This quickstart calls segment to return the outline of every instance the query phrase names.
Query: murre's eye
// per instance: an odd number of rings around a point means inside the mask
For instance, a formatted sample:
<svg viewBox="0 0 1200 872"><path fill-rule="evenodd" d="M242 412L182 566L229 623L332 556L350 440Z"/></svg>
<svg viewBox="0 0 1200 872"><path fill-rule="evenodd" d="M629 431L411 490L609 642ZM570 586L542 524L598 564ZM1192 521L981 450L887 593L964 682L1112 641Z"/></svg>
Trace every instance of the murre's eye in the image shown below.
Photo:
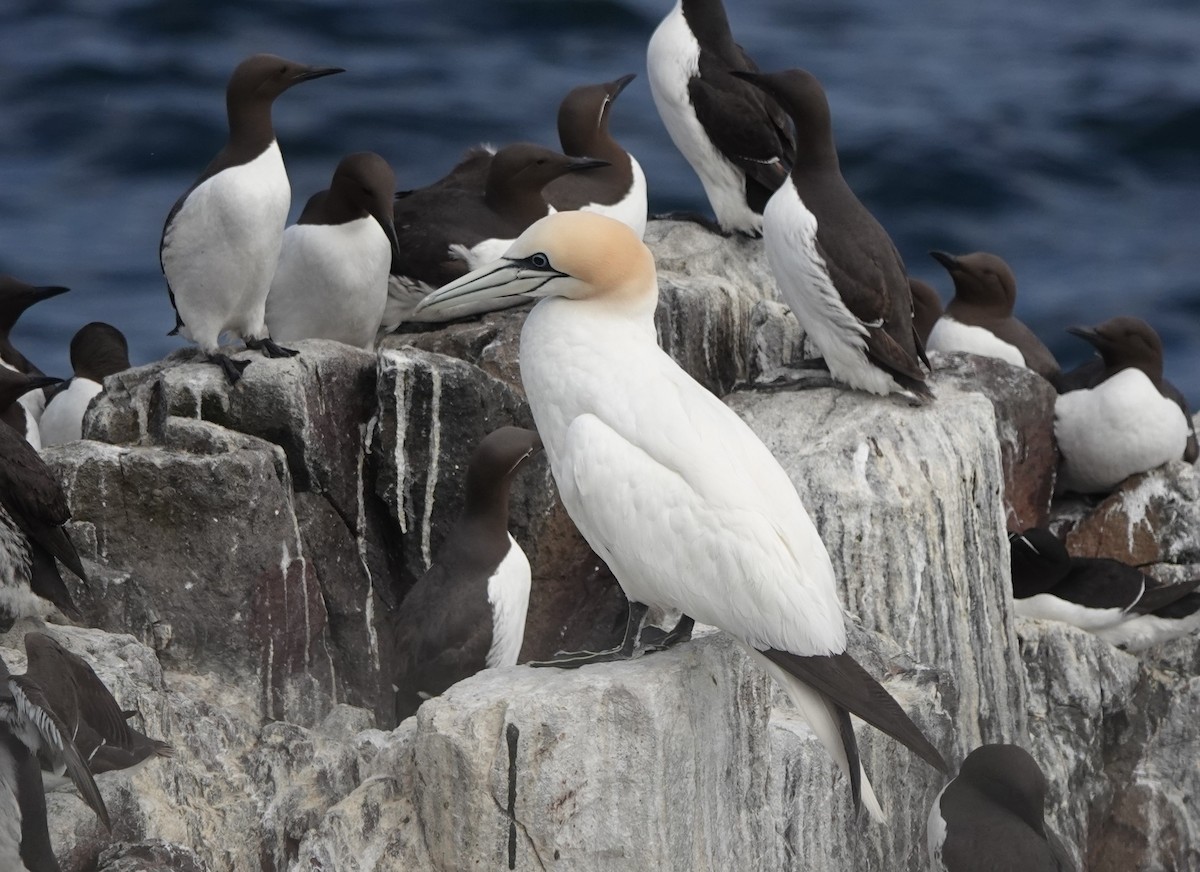
<svg viewBox="0 0 1200 872"><path fill-rule="evenodd" d="M543 269L549 266L549 261L547 256L542 253L536 253L528 258L530 265L539 269Z"/></svg>

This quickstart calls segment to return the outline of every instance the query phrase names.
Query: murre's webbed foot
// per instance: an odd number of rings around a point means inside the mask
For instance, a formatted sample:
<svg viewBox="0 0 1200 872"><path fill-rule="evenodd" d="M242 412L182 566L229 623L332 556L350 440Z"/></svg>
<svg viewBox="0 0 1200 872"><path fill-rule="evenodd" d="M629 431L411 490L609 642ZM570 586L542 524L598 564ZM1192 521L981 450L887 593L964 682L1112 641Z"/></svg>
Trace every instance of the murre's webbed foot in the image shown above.
<svg viewBox="0 0 1200 872"><path fill-rule="evenodd" d="M533 667L577 668L589 664L631 659L634 655L640 625L649 607L643 603L630 602L626 625L622 643L615 648L599 651L558 652L551 659L544 661L530 661L526 665Z"/></svg>
<svg viewBox="0 0 1200 872"><path fill-rule="evenodd" d="M694 626L694 620L686 615L681 615L674 628L667 632L660 627L649 626L642 630L639 639L641 644L640 651L646 653L665 650L678 644L690 640Z"/></svg>
<svg viewBox="0 0 1200 872"><path fill-rule="evenodd" d="M297 350L285 348L278 345L269 337L265 337L260 340L247 339L245 342L248 348L263 351L266 356L270 358L283 358L296 356L300 353Z"/></svg>
<svg viewBox="0 0 1200 872"><path fill-rule="evenodd" d="M213 353L208 355L209 361L220 366L231 385L238 382L247 366L249 366L250 361L239 360L235 360L224 354L220 353Z"/></svg>

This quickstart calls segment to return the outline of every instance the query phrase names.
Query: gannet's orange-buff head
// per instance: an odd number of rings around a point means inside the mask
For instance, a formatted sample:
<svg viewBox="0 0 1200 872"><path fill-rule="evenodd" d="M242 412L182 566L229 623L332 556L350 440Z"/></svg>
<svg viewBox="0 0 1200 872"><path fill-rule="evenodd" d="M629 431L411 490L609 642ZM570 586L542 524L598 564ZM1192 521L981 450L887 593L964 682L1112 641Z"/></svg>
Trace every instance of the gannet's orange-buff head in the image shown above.
<svg viewBox="0 0 1200 872"><path fill-rule="evenodd" d="M593 301L639 313L652 313L657 300L656 275L652 253L625 224L593 213L573 211L552 214L534 223L515 241L503 257L433 292L418 305L417 310L451 314L468 302L517 296L534 298L556 296L579 301Z"/></svg>

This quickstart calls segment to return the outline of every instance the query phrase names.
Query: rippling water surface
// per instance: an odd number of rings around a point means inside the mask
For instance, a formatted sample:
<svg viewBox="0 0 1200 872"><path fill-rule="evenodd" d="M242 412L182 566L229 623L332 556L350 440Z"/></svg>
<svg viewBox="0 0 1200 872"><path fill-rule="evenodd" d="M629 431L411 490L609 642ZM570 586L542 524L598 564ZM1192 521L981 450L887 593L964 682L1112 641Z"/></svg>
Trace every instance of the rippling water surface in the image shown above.
<svg viewBox="0 0 1200 872"><path fill-rule="evenodd" d="M669 140L653 108L644 73L645 42L673 0L418 0L105 0L7 0L0 14L0 269L37 283L70 285L74 292L33 308L15 332L18 345L47 371L68 375L68 339L86 320L108 320L126 332L135 364L154 360L181 344L165 335L174 322L156 257L162 222L170 206L224 142L223 88L231 68L250 52L271 51L303 62L344 66L348 73L297 87L276 102L275 123L293 185L293 216L346 152L372 149L390 159L402 188L437 179L472 142L529 140L556 145L554 117L560 96L576 84L640 73L615 106L614 133L647 170L652 209L706 208L701 187ZM991 7L948 0L726 0L736 36L765 70L800 65L819 75L829 92L844 171L854 189L893 234L911 272L933 282L948 297L949 279L925 252L993 250L1011 263L1019 281L1018 312L1069 365L1089 352L1062 328L1127 313L1148 319L1165 338L1168 374L1197 403L1200 391L1200 7L1191 0L1094 0L1084 9L1065 0L1014 0Z"/></svg>

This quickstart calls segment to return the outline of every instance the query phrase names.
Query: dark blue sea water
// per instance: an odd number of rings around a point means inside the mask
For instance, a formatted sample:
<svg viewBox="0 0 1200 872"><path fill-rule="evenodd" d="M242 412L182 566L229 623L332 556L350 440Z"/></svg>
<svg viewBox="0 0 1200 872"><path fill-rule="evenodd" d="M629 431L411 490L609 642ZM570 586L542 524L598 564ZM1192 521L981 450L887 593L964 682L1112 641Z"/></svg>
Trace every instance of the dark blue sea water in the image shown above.
<svg viewBox="0 0 1200 872"><path fill-rule="evenodd" d="M301 85L276 102L275 123L294 188L293 215L348 151L375 150L390 159L401 187L418 187L440 176L472 142L531 140L554 146L557 101L573 85L641 73L616 105L613 131L646 168L653 210L706 207L702 189L661 128L644 79L644 45L673 0L193 0L3 0L0 17L0 269L36 283L70 285L74 292L31 309L14 334L19 346L47 371L69 375L66 346L75 329L91 319L110 321L129 336L134 363L153 361L181 343L164 335L174 322L156 257L162 222L171 205L224 142L223 88L232 66L249 53L268 50L304 62L345 66L346 74ZM765 70L800 65L819 75L829 92L845 175L895 238L910 270L949 294L949 279L925 252L993 250L1013 265L1019 281L1018 312L1069 365L1090 351L1062 328L1127 313L1147 318L1166 340L1168 376L1200 402L1200 12L1195 0L1010 0L1002 4L931 0L726 0L736 36Z"/></svg>

